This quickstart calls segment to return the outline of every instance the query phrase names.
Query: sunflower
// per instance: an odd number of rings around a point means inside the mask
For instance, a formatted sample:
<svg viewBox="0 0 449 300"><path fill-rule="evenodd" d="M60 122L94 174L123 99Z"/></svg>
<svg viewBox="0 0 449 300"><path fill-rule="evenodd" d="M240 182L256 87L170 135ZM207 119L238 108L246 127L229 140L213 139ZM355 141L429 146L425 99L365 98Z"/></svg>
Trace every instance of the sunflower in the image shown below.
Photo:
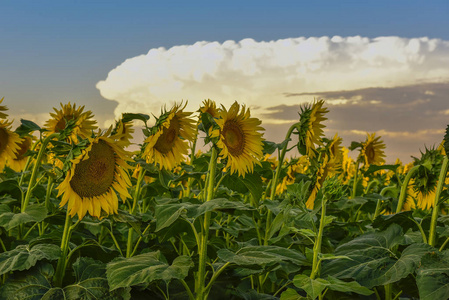
<svg viewBox="0 0 449 300"><path fill-rule="evenodd" d="M147 163L153 163L158 164L160 169L172 169L183 161L185 156L188 154L188 141L192 141L196 138L195 121L189 117L192 112L184 112L180 105L175 105L170 111L163 114L158 120L155 126L152 128L153 134L148 137L145 141L146 145L144 151Z"/></svg>
<svg viewBox="0 0 449 300"><path fill-rule="evenodd" d="M132 135L134 132L133 126L132 122L123 122L121 119L117 124L116 128L115 133L112 137L117 139L119 145L123 147L127 147L132 144L131 143Z"/></svg>
<svg viewBox="0 0 449 300"><path fill-rule="evenodd" d="M219 116L219 111L216 107L216 103L213 101L209 99L203 101L203 106L200 107L200 112L203 113L208 113L214 118L218 118Z"/></svg>
<svg viewBox="0 0 449 300"><path fill-rule="evenodd" d="M361 151L360 152L359 159L363 161L366 167L372 164L379 165L385 163L385 158L384 160L385 155L384 153L385 145L381 139L380 141L380 136L375 138L375 133L371 134L367 134L367 138L365 142L362 143Z"/></svg>
<svg viewBox="0 0 449 300"><path fill-rule="evenodd" d="M355 174L355 169L354 160L350 157L349 156L349 149L345 147L342 147L342 154L341 165L342 171L340 175L339 174L339 178L343 184L348 184L350 180Z"/></svg>
<svg viewBox="0 0 449 300"><path fill-rule="evenodd" d="M32 143L32 139L30 136L26 136L22 138L21 138L20 142L17 144L18 148L15 158L9 158L7 162L7 165L12 169L17 172L21 172L24 169L28 156L25 156L25 153L29 150L31 150Z"/></svg>
<svg viewBox="0 0 449 300"><path fill-rule="evenodd" d="M19 135L11 131L11 126L12 122L8 122L7 120L0 120L0 172L3 170L7 162L8 161L16 158L17 152L19 149L19 145L21 141Z"/></svg>
<svg viewBox="0 0 449 300"><path fill-rule="evenodd" d="M4 119L9 115L5 113L3 113L9 109L6 106L2 105L0 105L0 115L0 119ZM3 102L4 98L4 97L0 99L0 104Z"/></svg>
<svg viewBox="0 0 449 300"><path fill-rule="evenodd" d="M328 112L327 108L323 108L324 100L319 100L311 106L305 106L301 108L300 119L301 126L300 135L301 143L305 148L306 155L308 155L312 160L315 156L315 145L322 145L321 139L323 135L323 129L325 126L321 123L328 119L323 116Z"/></svg>
<svg viewBox="0 0 449 300"><path fill-rule="evenodd" d="M283 177L281 182L277 185L276 190L276 195L280 195L281 194L286 190L288 185L295 183L297 173L298 174L305 174L309 167L309 161L307 156L302 156L294 162L289 165L287 169L287 175Z"/></svg>
<svg viewBox="0 0 449 300"><path fill-rule="evenodd" d="M91 111L83 112L84 106L76 108L76 103L72 106L69 101L69 103L65 105L60 104L62 109L58 110L54 108L55 113L50 113L52 118L45 123L45 128L48 130L48 134L57 133L63 131L69 123L69 121L74 122L72 130L70 134L67 138L70 141L74 143L78 143L78 136L83 138L87 138L91 136L92 130L95 130L97 128L95 120L92 120L93 116Z"/></svg>
<svg viewBox="0 0 449 300"><path fill-rule="evenodd" d="M227 159L226 168L230 169L231 174L238 172L239 175L244 177L246 173L253 172L254 164L260 164L259 160L264 156L262 152L263 146L262 142L263 140L262 135L259 131L263 130L259 119L250 117L250 111L243 105L241 112L239 103L235 102L228 111L223 106L219 113L219 118L216 120L218 127L210 133L211 138L218 138L217 145L220 150L219 155Z"/></svg>
<svg viewBox="0 0 449 300"><path fill-rule="evenodd" d="M90 144L84 149L82 154L71 161L72 166L67 173L65 179L58 187L58 197L62 195L62 199L60 203L60 208L67 204L68 213L73 217L76 213L81 220L88 213L92 216L98 218L102 218L102 210L107 215L117 213L118 205L118 198L116 192L119 194L123 201L130 196L127 189L131 184L127 170L129 166L126 161L129 160L129 154L112 139L105 135L101 135L90 139Z"/></svg>

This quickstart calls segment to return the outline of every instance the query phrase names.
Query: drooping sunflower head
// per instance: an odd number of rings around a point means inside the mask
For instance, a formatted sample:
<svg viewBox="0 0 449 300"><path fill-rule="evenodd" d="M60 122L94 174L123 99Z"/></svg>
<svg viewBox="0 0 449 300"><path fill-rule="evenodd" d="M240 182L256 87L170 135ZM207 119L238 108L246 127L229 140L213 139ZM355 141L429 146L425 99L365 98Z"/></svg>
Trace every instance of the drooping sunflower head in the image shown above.
<svg viewBox="0 0 449 300"><path fill-rule="evenodd" d="M200 108L200 112L203 113L207 113L213 117L214 118L218 118L219 116L219 109L217 109L215 101L208 99L206 100L204 100L202 104L203 104Z"/></svg>
<svg viewBox="0 0 449 300"><path fill-rule="evenodd" d="M323 108L324 100L320 100L315 102L312 106L308 105L301 106L300 120L299 139L299 146L300 150L305 148L305 154L309 156L312 160L315 156L315 145L322 145L323 128L326 126L321 123L328 119L324 115L328 112L327 108Z"/></svg>
<svg viewBox="0 0 449 300"><path fill-rule="evenodd" d="M254 164L260 164L259 160L263 158L263 145L262 143L263 139L261 131L265 130L260 126L261 122L259 119L250 117L250 110L243 106L240 110L240 105L235 101L229 110L224 107L219 111L219 117L216 121L218 127L211 131L210 138L218 138L217 145L220 150L219 155L223 158L227 159L227 163L225 167L230 170L231 174L237 172L239 175L244 177L246 173L253 172Z"/></svg>
<svg viewBox="0 0 449 300"><path fill-rule="evenodd" d="M367 138L365 142L361 143L361 148L360 152L359 159L364 162L365 166L368 166L372 164L379 165L385 163L385 158L384 160L385 155L384 153L385 145L380 138L380 136L376 137L374 132L373 134L367 134Z"/></svg>
<svg viewBox="0 0 449 300"><path fill-rule="evenodd" d="M127 147L132 144L131 143L131 139L133 138L132 134L134 133L133 123L131 122L125 122L124 123L122 119L117 122L116 127L111 137L117 140L118 144L123 147Z"/></svg>
<svg viewBox="0 0 449 300"><path fill-rule="evenodd" d="M4 112L9 110L8 109L6 106L2 105L0 105L0 115L0 119L6 119L8 115ZM0 99L0 104L3 102L4 98L4 97Z"/></svg>
<svg viewBox="0 0 449 300"><path fill-rule="evenodd" d="M17 172L21 172L24 169L28 156L25 155L28 150L31 150L33 140L30 136L26 136L22 138L21 138L19 143L17 145L18 147L15 158L9 158L7 162L8 167L12 169Z"/></svg>
<svg viewBox="0 0 449 300"><path fill-rule="evenodd" d="M190 112L184 112L185 105L181 109L181 105L174 105L171 110L162 114L157 120L156 124L151 130L151 135L147 137L145 141L146 145L144 151L147 163L153 163L158 165L160 169L164 168L170 170L172 169L183 161L188 153L188 142L192 141L196 138L195 121L189 117L192 113Z"/></svg>
<svg viewBox="0 0 449 300"><path fill-rule="evenodd" d="M55 113L50 113L52 118L48 120L45 124L45 128L48 130L48 134L57 133L61 132L67 128L71 129L67 136L67 140L74 143L78 143L78 136L83 138L87 138L91 136L93 130L97 129L96 121L92 119L93 115L91 111L83 112L84 106L76 108L76 103L72 106L70 102L64 106L61 102L61 110L54 108Z"/></svg>
<svg viewBox="0 0 449 300"><path fill-rule="evenodd" d="M341 144L342 142L342 138L337 135L336 133L332 140L330 140L327 146L329 153L330 158L335 160L336 162L341 163L343 158L343 153Z"/></svg>
<svg viewBox="0 0 449 300"><path fill-rule="evenodd" d="M444 157L438 149L428 149L426 148L422 155L420 159L415 158L414 165L421 165L414 174L413 177L413 182L412 186L416 195L416 201L418 205L421 209L427 209L433 206L435 192L438 182L439 174L441 170L442 161Z"/></svg>
<svg viewBox="0 0 449 300"><path fill-rule="evenodd" d="M19 135L11 131L11 123L6 120L0 120L0 172L3 170L7 162L16 158L17 157L17 153L19 149L19 145L21 141Z"/></svg>
<svg viewBox="0 0 449 300"><path fill-rule="evenodd" d="M126 163L130 159L128 153L111 138L104 136L98 136L90 140L90 144L83 151L83 153L71 161L71 167L68 171L64 180L58 187L58 197L62 195L60 207L63 207L66 203L69 214L73 217L76 213L81 220L88 212L92 217L101 218L105 215L117 213L118 205L117 192L123 201L130 196L127 189L131 184L127 170L130 166Z"/></svg>

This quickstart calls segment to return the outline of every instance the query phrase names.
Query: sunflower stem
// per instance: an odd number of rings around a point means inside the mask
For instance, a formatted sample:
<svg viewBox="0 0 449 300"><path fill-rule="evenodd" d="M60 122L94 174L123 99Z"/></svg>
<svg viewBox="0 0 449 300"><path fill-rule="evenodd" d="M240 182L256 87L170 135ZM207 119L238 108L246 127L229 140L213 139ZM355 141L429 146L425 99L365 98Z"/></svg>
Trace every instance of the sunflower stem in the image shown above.
<svg viewBox="0 0 449 300"><path fill-rule="evenodd" d="M420 166L421 165L417 165L413 167L412 167L407 174L401 186L401 189L397 207L396 212L397 213L401 212L403 207L404 202L407 194L407 188L408 184L411 179L413 175L418 169Z"/></svg>
<svg viewBox="0 0 449 300"><path fill-rule="evenodd" d="M378 199L376 206L375 212L373 218L373 220L380 215L382 204L382 200L380 199ZM383 196L389 191L396 189L396 187L394 186L389 186L384 188L383 188L380 193L380 196Z"/></svg>
<svg viewBox="0 0 449 300"><path fill-rule="evenodd" d="M436 237L436 229L437 221L439 213L439 209L440 205L439 200L444 184L448 168L448 162L449 160L447 156L444 156L444 157L441 169L439 176L437 187L435 193L434 205L432 213L430 228L429 237L428 242L430 246L435 247Z"/></svg>
<svg viewBox="0 0 449 300"><path fill-rule="evenodd" d="M140 195L141 187L141 183L144 177L145 171L141 166L139 172L135 190L133 196L133 204L131 210L130 208L130 213L133 214L135 213L137 206L138 199ZM128 231L127 246L126 257L130 257L134 254L133 247L133 236L134 230L131 226Z"/></svg>
<svg viewBox="0 0 449 300"><path fill-rule="evenodd" d="M198 248L199 250L199 262L196 291L196 300L202 300L207 299L208 290L207 290L205 285L206 273L207 247L211 216L211 212L207 211L204 216L203 227L201 235L201 242ZM214 193L215 181L215 177L217 161L217 151L215 147L212 147L212 151L209 166L208 180L208 184L206 188L206 202L212 200Z"/></svg>
<svg viewBox="0 0 449 300"><path fill-rule="evenodd" d="M274 177L271 182L270 200L273 200L275 196L277 184L278 183L285 155L287 151L288 141L290 141L290 137L293 132L293 130L297 127L299 123L294 123L289 129L284 140L284 146L281 151L279 156L278 163L278 164L275 171ZM268 245L268 238L270 230L271 224L272 212L268 208L266 223L266 227L264 241L264 246Z"/></svg>
<svg viewBox="0 0 449 300"><path fill-rule="evenodd" d="M29 183L26 195L21 207L21 212L24 212L29 203L33 189L35 184L42 158L46 149L47 144L51 141L50 140L59 135L59 133L53 133L45 138L42 142L42 144L35 162L34 165Z"/></svg>
<svg viewBox="0 0 449 300"><path fill-rule="evenodd" d="M61 250L60 256L58 261L56 271L53 278L54 283L56 287L62 287L63 280L67 263L67 255L69 247L69 242L71 234L72 228L71 223L72 225L72 220L70 215L67 210L66 216L61 244L60 248Z"/></svg>
<svg viewBox="0 0 449 300"><path fill-rule="evenodd" d="M320 261L318 258L319 254L321 253L321 249L322 239L325 223L326 209L326 197L323 197L322 202L320 222L318 234L314 244L313 250L313 254L312 271L310 277L313 280L319 272L320 266Z"/></svg>

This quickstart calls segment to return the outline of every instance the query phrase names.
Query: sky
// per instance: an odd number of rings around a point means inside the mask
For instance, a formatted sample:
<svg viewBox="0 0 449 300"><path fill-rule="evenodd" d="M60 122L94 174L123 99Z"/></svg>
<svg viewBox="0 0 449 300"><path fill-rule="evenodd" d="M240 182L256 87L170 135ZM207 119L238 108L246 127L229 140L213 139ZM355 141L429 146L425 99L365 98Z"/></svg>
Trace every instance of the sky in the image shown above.
<svg viewBox="0 0 449 300"><path fill-rule="evenodd" d="M363 141L368 133L377 132L386 144L387 162L394 162L396 158L409 163L411 156L420 157L420 151L440 143L449 120L449 1L416 1L410 0L382 1L63 1L16 1L0 1L0 94L16 122L22 118L31 120L43 126L53 108L68 102L84 105L93 112L100 126L105 127L124 112L137 112L158 115L161 107L188 100L188 110L196 111L202 101L209 98L228 107L234 100L251 108L251 113L262 120L266 140L281 142L290 125L297 121L300 106L324 98L328 110L325 135L330 138L336 133L343 137L343 146L349 146L352 141Z"/></svg>

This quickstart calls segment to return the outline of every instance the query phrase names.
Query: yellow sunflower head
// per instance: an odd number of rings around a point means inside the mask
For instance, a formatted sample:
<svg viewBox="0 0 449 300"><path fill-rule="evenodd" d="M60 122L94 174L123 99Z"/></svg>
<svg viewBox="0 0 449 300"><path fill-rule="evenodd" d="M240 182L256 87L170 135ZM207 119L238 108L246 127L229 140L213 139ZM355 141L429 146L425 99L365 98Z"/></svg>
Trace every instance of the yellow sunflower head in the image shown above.
<svg viewBox="0 0 449 300"><path fill-rule="evenodd" d="M70 102L64 106L61 102L61 110L54 108L55 113L50 113L52 118L48 120L45 124L45 128L48 130L48 134L57 133L63 131L67 126L72 127L71 131L68 135L66 139L74 143L78 143L78 136L83 138L87 138L91 136L93 130L97 128L95 120L92 120L93 116L91 111L83 112L84 106L76 108L76 103L72 106Z"/></svg>
<svg viewBox="0 0 449 300"><path fill-rule="evenodd" d="M379 136L375 138L375 133L371 134L367 134L367 140L361 144L361 149L359 159L363 161L366 167L372 164L379 165L385 163L385 158L384 160L385 155L384 153L385 145Z"/></svg>
<svg viewBox="0 0 449 300"><path fill-rule="evenodd" d="M301 107L300 120L300 128L299 132L300 140L300 149L305 147L305 154L309 156L312 160L315 156L315 145L322 145L323 128L326 127L321 123L328 119L323 116L328 112L327 108L323 108L324 100L320 100L315 102L312 106L308 105Z"/></svg>
<svg viewBox="0 0 449 300"><path fill-rule="evenodd" d="M144 151L147 163L153 163L158 165L160 169L164 168L170 170L183 161L188 153L188 141L192 141L196 138L195 121L189 117L192 113L183 111L184 108L179 105L175 105L170 111L163 113L161 117L157 120L156 124L151 130L151 134L145 141L146 145Z"/></svg>
<svg viewBox="0 0 449 300"><path fill-rule="evenodd" d="M213 118L218 118L219 116L219 110L217 109L215 101L208 99L203 101L203 105L200 108L200 112L202 113L206 113L210 114Z"/></svg>
<svg viewBox="0 0 449 300"><path fill-rule="evenodd" d="M8 109L6 106L2 105L0 105L0 115L0 119L6 119L8 115L4 112L9 110ZM3 102L4 98L4 97L0 99L0 104Z"/></svg>
<svg viewBox="0 0 449 300"><path fill-rule="evenodd" d="M19 145L21 141L19 135L11 131L11 123L6 120L0 120L0 172L2 172L7 162L16 158L17 153L19 149Z"/></svg>
<svg viewBox="0 0 449 300"><path fill-rule="evenodd" d="M239 175L244 177L246 173L253 172L254 164L260 164L259 160L263 158L263 143L261 122L259 119L250 117L250 110L243 105L241 111L239 103L235 102L228 111L224 106L219 112L219 117L216 121L218 127L211 131L210 138L218 138L217 145L220 150L219 155L227 159L227 163L225 167L230 170L231 174L238 172Z"/></svg>
<svg viewBox="0 0 449 300"><path fill-rule="evenodd" d="M131 184L127 170L130 166L126 163L129 159L129 154L112 139L105 136L98 136L90 140L90 144L83 151L81 155L71 161L71 167L68 171L64 180L58 187L58 197L62 195L62 199L59 206L61 207L67 204L68 213L73 217L76 213L81 220L88 212L92 217L101 218L105 215L117 213L118 205L117 192L123 201L130 196L127 189Z"/></svg>
<svg viewBox="0 0 449 300"><path fill-rule="evenodd" d="M31 150L32 144L32 139L30 136L26 136L22 138L21 138L19 143L17 145L18 147L15 158L9 158L7 162L8 167L12 169L17 172L21 172L24 169L28 156L25 156L25 153L29 150Z"/></svg>
<svg viewBox="0 0 449 300"><path fill-rule="evenodd" d="M132 135L134 132L133 123L131 122L124 122L122 120L118 121L116 125L116 130L115 128L114 133L111 137L117 140L117 141L120 146L127 147L132 144L131 143Z"/></svg>
<svg viewBox="0 0 449 300"><path fill-rule="evenodd" d="M343 153L341 144L342 142L342 138L337 135L339 134L335 134L334 138L329 142L328 147L330 158L335 160L336 161L341 163L343 159Z"/></svg>

